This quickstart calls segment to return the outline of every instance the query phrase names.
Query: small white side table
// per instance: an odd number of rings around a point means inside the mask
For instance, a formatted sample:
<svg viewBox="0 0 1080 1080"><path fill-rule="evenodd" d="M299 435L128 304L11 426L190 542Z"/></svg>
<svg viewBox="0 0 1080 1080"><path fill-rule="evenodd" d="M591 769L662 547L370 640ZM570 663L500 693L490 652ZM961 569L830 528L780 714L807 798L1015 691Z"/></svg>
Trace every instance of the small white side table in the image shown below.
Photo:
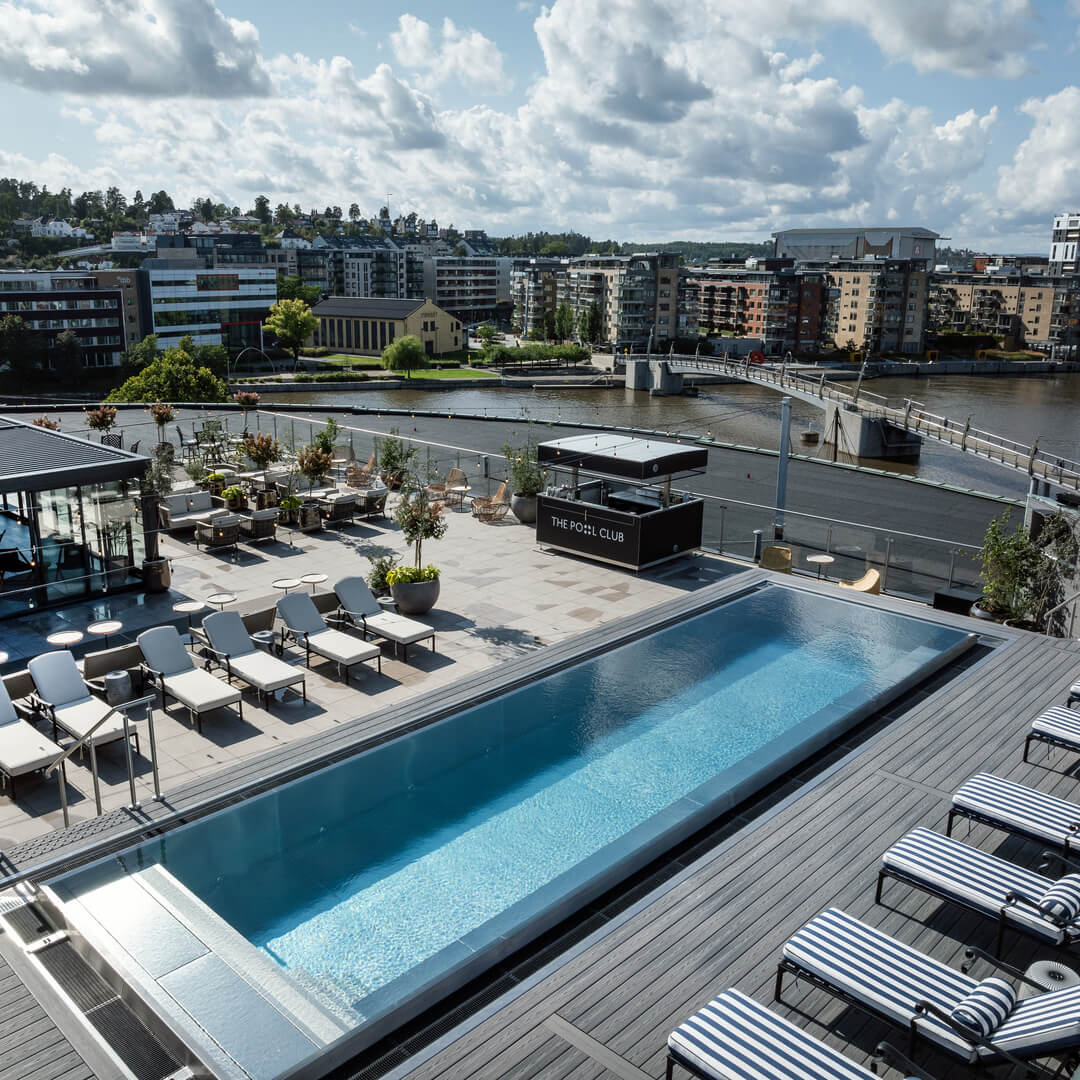
<svg viewBox="0 0 1080 1080"><path fill-rule="evenodd" d="M1024 973L1025 977L1043 987L1043 991L1038 990L1025 982L1020 987L1017 998L1021 1000L1036 996L1041 993L1054 991L1080 985L1080 975L1075 970L1055 961L1038 961L1027 968Z"/></svg>

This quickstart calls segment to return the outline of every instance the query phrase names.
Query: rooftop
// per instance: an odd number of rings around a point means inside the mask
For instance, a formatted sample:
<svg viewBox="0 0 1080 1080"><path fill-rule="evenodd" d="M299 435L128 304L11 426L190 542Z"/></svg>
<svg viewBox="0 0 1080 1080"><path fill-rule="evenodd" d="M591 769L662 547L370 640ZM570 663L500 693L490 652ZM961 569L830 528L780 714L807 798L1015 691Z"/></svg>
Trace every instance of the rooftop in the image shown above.
<svg viewBox="0 0 1080 1080"><path fill-rule="evenodd" d="M403 320L425 306L427 300L409 299L404 300L363 297L330 297L313 306L312 313L318 317L352 317Z"/></svg>

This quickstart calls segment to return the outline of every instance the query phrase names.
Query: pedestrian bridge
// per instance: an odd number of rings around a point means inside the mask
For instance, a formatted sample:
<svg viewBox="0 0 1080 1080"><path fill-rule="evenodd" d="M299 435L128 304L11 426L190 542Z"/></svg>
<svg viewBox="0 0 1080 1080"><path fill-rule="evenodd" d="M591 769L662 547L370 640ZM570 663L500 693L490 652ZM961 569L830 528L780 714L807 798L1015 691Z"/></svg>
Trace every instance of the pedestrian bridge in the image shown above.
<svg viewBox="0 0 1080 1080"><path fill-rule="evenodd" d="M789 370L786 366L751 365L744 359L708 359L695 356L672 354L662 360L672 375L722 375L748 383L770 387L780 393L820 407L826 412L825 442L836 442L838 437L847 437L851 443L852 421L876 423L915 439L929 438L1029 475L1040 480L1080 491L1080 463L1063 459L1039 449L1038 442L1028 445L973 427L969 418L963 422L933 414L920 403L908 398L892 404L887 397L863 389L861 380L846 382L828 380L826 371ZM860 453L856 456L903 456Z"/></svg>

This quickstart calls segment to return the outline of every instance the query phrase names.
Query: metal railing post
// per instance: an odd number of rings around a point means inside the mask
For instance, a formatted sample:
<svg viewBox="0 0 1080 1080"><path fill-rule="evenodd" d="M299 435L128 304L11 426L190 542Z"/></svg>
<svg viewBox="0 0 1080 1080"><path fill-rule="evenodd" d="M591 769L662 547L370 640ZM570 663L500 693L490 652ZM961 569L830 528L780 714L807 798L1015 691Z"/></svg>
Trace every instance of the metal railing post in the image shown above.
<svg viewBox="0 0 1080 1080"><path fill-rule="evenodd" d="M880 589L882 593L887 592L887 584L889 565L890 563L893 540L890 536L886 541L886 547L884 564L882 572Z"/></svg>
<svg viewBox="0 0 1080 1080"><path fill-rule="evenodd" d="M763 532L760 528L753 531L754 541L754 562L759 564L762 554L762 542Z"/></svg>
<svg viewBox="0 0 1080 1080"><path fill-rule="evenodd" d="M952 549L950 556L950 562L947 586L947 588L952 589L954 582L954 578L956 558L957 553L956 549Z"/></svg>
<svg viewBox="0 0 1080 1080"><path fill-rule="evenodd" d="M97 816L101 816L103 812L100 788L100 782L97 764L96 751L95 744L91 738L88 745L91 767Z"/></svg>
<svg viewBox="0 0 1080 1080"><path fill-rule="evenodd" d="M66 792L66 770L65 765L62 761L57 771L60 793L60 800L65 829L70 826L69 813Z"/></svg>
<svg viewBox="0 0 1080 1080"><path fill-rule="evenodd" d="M831 553L831 548L833 527L830 523L827 528L825 551L826 554Z"/></svg>
<svg viewBox="0 0 1080 1080"><path fill-rule="evenodd" d="M129 805L129 809L139 809L135 787L134 765L131 748L130 735L130 721L126 712L122 712L125 749L125 756L127 768L131 801Z"/></svg>
<svg viewBox="0 0 1080 1080"><path fill-rule="evenodd" d="M161 801L163 797L160 787L159 772L153 716L153 707L148 705L147 712L148 730L151 754L151 763L155 800Z"/></svg>
<svg viewBox="0 0 1080 1080"><path fill-rule="evenodd" d="M721 554L723 553L723 546L725 526L725 522L726 506L720 506L720 524L718 548Z"/></svg>

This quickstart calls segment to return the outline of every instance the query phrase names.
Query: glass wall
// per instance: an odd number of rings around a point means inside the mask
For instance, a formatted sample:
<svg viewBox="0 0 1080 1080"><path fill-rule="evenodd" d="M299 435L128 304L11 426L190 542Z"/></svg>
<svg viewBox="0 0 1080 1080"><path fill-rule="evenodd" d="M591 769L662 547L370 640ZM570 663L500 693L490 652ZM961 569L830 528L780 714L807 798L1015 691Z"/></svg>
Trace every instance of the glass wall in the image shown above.
<svg viewBox="0 0 1080 1080"><path fill-rule="evenodd" d="M0 618L140 584L144 544L137 481L112 481L91 485L62 487L43 491L0 494Z"/></svg>

